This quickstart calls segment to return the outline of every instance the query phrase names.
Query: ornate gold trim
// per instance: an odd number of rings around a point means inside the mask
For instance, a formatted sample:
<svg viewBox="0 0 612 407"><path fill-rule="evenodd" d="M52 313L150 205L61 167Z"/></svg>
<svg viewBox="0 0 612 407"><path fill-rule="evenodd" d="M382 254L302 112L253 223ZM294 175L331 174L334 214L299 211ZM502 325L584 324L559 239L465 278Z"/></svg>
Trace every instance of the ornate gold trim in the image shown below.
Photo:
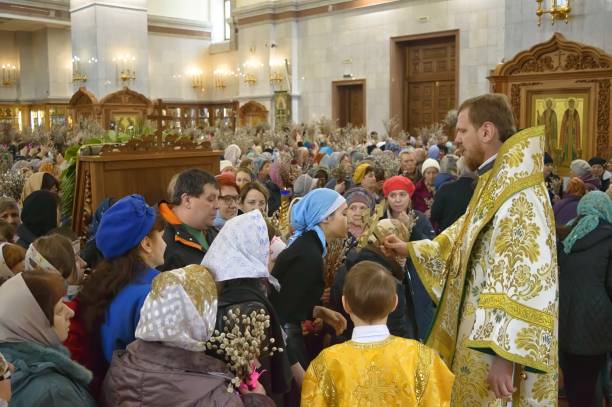
<svg viewBox="0 0 612 407"><path fill-rule="evenodd" d="M514 318L539 326L553 332L555 319L553 315L547 313L517 302L512 299L503 293L487 294L480 294L479 301L479 306L486 309L496 308L502 310Z"/></svg>
<svg viewBox="0 0 612 407"><path fill-rule="evenodd" d="M417 347L418 356L415 374L415 394L417 405L420 405L428 383L431 371L431 367L433 362L433 352L425 346L419 343Z"/></svg>

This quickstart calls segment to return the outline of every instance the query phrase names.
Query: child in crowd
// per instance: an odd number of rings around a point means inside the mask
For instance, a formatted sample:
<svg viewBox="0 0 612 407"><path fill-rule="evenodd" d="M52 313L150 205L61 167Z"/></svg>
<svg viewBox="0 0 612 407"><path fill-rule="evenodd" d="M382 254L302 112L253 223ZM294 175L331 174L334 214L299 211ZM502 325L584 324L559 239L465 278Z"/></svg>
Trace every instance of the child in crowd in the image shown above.
<svg viewBox="0 0 612 407"><path fill-rule="evenodd" d="M355 325L351 341L325 349L309 366L302 387L302 405L311 407L324 406L359 406L363 405L396 406L449 406L454 376L433 350L416 341L391 336L386 325L387 317L397 307L396 283L390 272L378 264L370 261L364 261L355 266L348 275L344 286L343 305Z"/></svg>

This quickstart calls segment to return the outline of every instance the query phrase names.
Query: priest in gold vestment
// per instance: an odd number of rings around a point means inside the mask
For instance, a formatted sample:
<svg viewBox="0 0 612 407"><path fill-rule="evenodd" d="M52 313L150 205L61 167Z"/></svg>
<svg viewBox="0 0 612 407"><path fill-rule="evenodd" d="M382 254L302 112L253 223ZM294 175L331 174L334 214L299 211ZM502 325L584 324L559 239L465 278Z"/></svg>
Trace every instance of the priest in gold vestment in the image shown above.
<svg viewBox="0 0 612 407"><path fill-rule="evenodd" d="M506 98L501 95L483 95L464 102L459 111L456 142L464 151L464 158L480 175L474 194L464 215L435 239L405 243L393 236L388 237L385 244L400 254L410 256L424 285L437 305L437 313L426 343L438 351L455 375L452 399L453 406L506 406L511 399L513 407L532 406L553 406L557 404L557 355L558 289L555 232L553 215L543 178L544 127L530 128L514 134L514 120Z"/></svg>

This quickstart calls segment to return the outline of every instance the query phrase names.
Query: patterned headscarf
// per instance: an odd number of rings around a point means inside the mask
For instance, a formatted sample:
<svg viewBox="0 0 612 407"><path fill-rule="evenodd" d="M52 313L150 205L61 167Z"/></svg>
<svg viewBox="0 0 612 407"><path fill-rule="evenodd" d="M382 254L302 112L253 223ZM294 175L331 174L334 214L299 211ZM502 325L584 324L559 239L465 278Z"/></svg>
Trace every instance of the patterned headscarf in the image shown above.
<svg viewBox="0 0 612 407"><path fill-rule="evenodd" d="M593 191L585 195L580 201L577 208L577 218L571 221L567 225L574 225L569 235L563 240L564 252L569 254L577 240L581 239L589 233L596 229L601 220L612 224L612 202L606 193L599 191Z"/></svg>
<svg viewBox="0 0 612 407"><path fill-rule="evenodd" d="M270 245L266 223L260 211L255 210L228 220L206 252L201 264L211 270L217 282L241 278L267 278L273 286L279 287L278 281L269 273L268 264L270 253Z"/></svg>
<svg viewBox="0 0 612 407"><path fill-rule="evenodd" d="M230 161L234 167L235 166L238 165L239 160L241 156L241 150L239 146L235 144L231 144L225 149L224 154L224 159Z"/></svg>
<svg viewBox="0 0 612 407"><path fill-rule="evenodd" d="M151 291L147 296L141 310L140 319L135 334L136 338L146 341L162 342L166 345L191 351L204 351L208 340L213 334L216 321L217 307L217 294L215 282L209 271L199 265L190 265L186 267L161 273L153 280Z"/></svg>
<svg viewBox="0 0 612 407"><path fill-rule="evenodd" d="M50 263L36 248L34 244L30 244L26 253L24 265L26 271L34 271L37 267L43 269L44 271L53 273L61 276L62 275L59 270Z"/></svg>

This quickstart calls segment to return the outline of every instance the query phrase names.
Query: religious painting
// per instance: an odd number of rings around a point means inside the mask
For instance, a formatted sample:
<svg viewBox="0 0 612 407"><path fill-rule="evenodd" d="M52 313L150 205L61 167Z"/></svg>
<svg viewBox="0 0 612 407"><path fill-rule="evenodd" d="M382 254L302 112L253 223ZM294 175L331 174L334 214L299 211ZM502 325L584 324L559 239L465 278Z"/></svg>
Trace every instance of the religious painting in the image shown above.
<svg viewBox="0 0 612 407"><path fill-rule="evenodd" d="M109 124L110 128L118 132L129 133L134 131L141 117L139 113L131 113L123 112L121 113L113 113L112 118Z"/></svg>
<svg viewBox="0 0 612 407"><path fill-rule="evenodd" d="M529 126L545 125L545 148L558 166L567 167L575 159L582 158L588 149L588 140L585 132L589 115L588 92L581 92L574 90L567 91L559 90L560 91L533 92L531 96Z"/></svg>
<svg viewBox="0 0 612 407"><path fill-rule="evenodd" d="M290 96L287 91L276 91L274 95L273 104L274 106L275 124L276 129L279 130L290 123L292 119L291 114L291 100Z"/></svg>

